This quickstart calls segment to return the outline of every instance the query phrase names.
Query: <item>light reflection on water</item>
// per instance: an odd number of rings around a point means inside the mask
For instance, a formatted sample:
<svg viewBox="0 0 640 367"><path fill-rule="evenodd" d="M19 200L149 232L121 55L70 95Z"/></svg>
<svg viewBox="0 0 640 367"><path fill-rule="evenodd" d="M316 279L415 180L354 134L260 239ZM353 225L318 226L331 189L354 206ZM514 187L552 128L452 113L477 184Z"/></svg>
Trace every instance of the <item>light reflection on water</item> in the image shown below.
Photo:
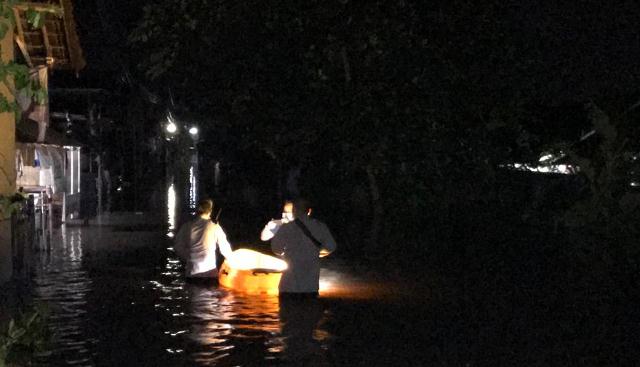
<svg viewBox="0 0 640 367"><path fill-rule="evenodd" d="M167 237L173 237L176 225L176 212L177 208L176 201L176 193L175 186L172 182L167 191L167 208L168 228Z"/></svg>
<svg viewBox="0 0 640 367"><path fill-rule="evenodd" d="M46 353L47 358L58 355L66 364L83 365L91 365L91 351L96 343L96 339L83 337L83 320L88 312L87 301L86 297L93 287L93 283L86 270L82 268L83 250L82 232L78 230L63 231L56 243L58 246L49 253L42 253L34 279L34 299L48 306L50 314L49 319L52 343L58 346L52 353ZM60 258L66 259L61 263Z"/></svg>
<svg viewBox="0 0 640 367"><path fill-rule="evenodd" d="M195 212L197 200L198 200L197 195L197 181L196 168L192 165L189 170L189 207L192 212Z"/></svg>
<svg viewBox="0 0 640 367"><path fill-rule="evenodd" d="M318 361L317 354L321 355L320 351L328 348L328 344L331 340L329 331L321 329L322 312L319 300L293 301L283 305L277 296L269 295L246 295L212 285L200 285L185 283L181 275L182 266L171 254L166 259L162 281L149 281L150 286L161 295L154 307L173 319L174 326L163 333L184 342L185 348L166 348L166 352L172 355L185 354L197 365L208 365L215 362L227 365L250 365L256 363L256 359L265 361L290 360L296 361L311 355ZM251 350L251 360L247 360L247 348Z"/></svg>

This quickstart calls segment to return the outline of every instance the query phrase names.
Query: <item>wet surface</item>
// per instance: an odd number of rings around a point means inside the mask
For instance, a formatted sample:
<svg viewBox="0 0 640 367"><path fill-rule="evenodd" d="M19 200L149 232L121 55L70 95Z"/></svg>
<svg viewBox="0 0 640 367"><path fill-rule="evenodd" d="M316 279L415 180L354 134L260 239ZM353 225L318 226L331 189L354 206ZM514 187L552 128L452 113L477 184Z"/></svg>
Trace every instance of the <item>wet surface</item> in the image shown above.
<svg viewBox="0 0 640 367"><path fill-rule="evenodd" d="M280 301L277 297L262 295L244 295L214 285L185 283L182 270L164 230L159 228L114 225L110 226L72 227L54 232L51 252L41 252L36 260L32 291L33 301L48 305L52 342L50 350L38 358L41 365L112 366L116 365L155 366L250 366L273 365L309 366L352 365L419 365L424 350L421 335L424 331L421 313L406 304L406 295L401 294L399 285L383 285L358 275L358 271L339 259L324 259L319 299ZM422 294L411 298L422 299Z"/></svg>

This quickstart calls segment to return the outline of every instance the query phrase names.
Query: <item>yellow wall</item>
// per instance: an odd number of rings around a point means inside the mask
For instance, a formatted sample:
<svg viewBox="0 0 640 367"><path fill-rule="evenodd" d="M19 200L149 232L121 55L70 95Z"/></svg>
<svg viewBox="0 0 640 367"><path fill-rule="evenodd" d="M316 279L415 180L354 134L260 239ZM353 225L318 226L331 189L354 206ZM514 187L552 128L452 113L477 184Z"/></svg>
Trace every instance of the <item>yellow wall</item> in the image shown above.
<svg viewBox="0 0 640 367"><path fill-rule="evenodd" d="M0 113L0 194L10 194L15 192L15 115L12 113ZM13 33L10 29L1 41L2 59L4 61L13 60ZM12 101L14 99L3 83L0 87L0 92Z"/></svg>
<svg viewBox="0 0 640 367"><path fill-rule="evenodd" d="M10 194L15 192L15 117L13 113L0 113L0 194ZM4 218L0 218L0 284L10 279L12 273L11 228L11 222ZM0 44L2 50L1 55L3 61L13 60L13 33L10 29ZM4 85L0 85L0 92L12 100L11 93L9 93Z"/></svg>

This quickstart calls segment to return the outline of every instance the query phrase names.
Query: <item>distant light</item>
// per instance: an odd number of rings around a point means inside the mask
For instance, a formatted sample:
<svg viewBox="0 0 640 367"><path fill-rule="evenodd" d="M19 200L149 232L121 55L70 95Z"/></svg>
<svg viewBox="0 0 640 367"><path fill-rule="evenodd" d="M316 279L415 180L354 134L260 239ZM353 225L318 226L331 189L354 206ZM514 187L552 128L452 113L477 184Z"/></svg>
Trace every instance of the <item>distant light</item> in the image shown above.
<svg viewBox="0 0 640 367"><path fill-rule="evenodd" d="M580 170L579 166L564 164L534 165L519 163L511 163L507 164L502 164L498 167L513 169L519 171L527 171L539 173L560 174L573 175L581 171Z"/></svg>
<svg viewBox="0 0 640 367"><path fill-rule="evenodd" d="M167 132L172 134L176 132L177 130L177 125L173 122L169 122L169 124L167 124L166 129Z"/></svg>
<svg viewBox="0 0 640 367"><path fill-rule="evenodd" d="M549 160L555 157L551 154L546 154L544 155L543 156L539 158L539 162L544 162Z"/></svg>
<svg viewBox="0 0 640 367"><path fill-rule="evenodd" d="M196 127L191 127L189 130L189 134L193 135L197 135L199 132L198 128Z"/></svg>
<svg viewBox="0 0 640 367"><path fill-rule="evenodd" d="M640 186L640 182L635 181L631 181L633 182L630 182L630 186L635 187L636 187Z"/></svg>

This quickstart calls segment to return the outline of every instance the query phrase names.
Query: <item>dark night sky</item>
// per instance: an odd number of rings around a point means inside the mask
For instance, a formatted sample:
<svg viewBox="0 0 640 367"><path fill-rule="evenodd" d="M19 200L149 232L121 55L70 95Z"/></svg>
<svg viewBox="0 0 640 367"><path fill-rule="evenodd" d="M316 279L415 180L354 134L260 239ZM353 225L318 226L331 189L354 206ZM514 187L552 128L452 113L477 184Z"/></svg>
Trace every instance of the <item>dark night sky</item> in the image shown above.
<svg viewBox="0 0 640 367"><path fill-rule="evenodd" d="M617 101L619 110L635 102L640 78L637 62L640 57L640 37L636 28L640 21L640 5L633 1L616 2L615 6L599 2L566 2L550 4L542 1L481 3L469 1L440 1L426 3L417 1L415 7L422 24L425 39L437 45L442 57L455 60L457 66L491 90L492 84L498 89L505 88L504 93L511 93L509 86L521 86L524 94L529 90L540 105L559 106L592 99L599 100L608 98ZM138 51L127 44L127 36L142 16L142 3L123 0L90 0L75 2L76 20L87 64L79 79L62 72L52 76L52 81L60 86L86 86L117 90L123 87L122 76L125 71L131 72L136 80L146 84L137 69Z"/></svg>
<svg viewBox="0 0 640 367"><path fill-rule="evenodd" d="M77 31L80 39L87 65L78 78L68 73L58 73L52 76L53 81L59 81L58 85L67 87L82 86L94 88L103 88L112 90L119 87L123 71L129 67L133 56L126 44L128 33L139 19L141 12L140 2L119 0L112 1L96 0L74 1L74 9L77 26Z"/></svg>
<svg viewBox="0 0 640 367"><path fill-rule="evenodd" d="M511 47L524 58L542 61L548 73L556 74L555 79L570 84L577 86L589 82L607 85L611 76L623 75L630 81L635 80L637 72L636 61L640 55L640 43L636 25L640 23L640 5L632 1L618 2L613 6L599 2L583 2L553 3L536 1L503 3L499 6L488 6L484 3L452 1L448 2L422 4L417 8L426 28L437 36L439 28L448 28L450 49L443 52L472 51L483 53L483 40L489 36L502 38L504 47ZM135 57L125 43L128 34L142 14L140 2L92 0L75 2L76 21L88 66L82 76L100 79L102 83L108 83L111 76L106 73L119 71L123 63L133 64ZM492 35L492 31L505 32L499 35ZM502 66L497 60L495 66ZM100 72L102 76L94 76Z"/></svg>

